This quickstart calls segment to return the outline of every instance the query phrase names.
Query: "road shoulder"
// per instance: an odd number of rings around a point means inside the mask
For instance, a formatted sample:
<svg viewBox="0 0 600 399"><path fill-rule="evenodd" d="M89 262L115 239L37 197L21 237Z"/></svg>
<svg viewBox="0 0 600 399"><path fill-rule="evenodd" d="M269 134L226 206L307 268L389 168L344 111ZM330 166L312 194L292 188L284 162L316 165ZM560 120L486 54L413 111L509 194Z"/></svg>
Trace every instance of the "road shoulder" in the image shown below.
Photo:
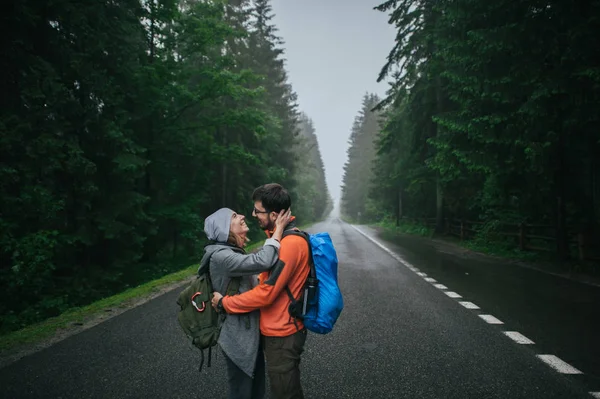
<svg viewBox="0 0 600 399"><path fill-rule="evenodd" d="M579 273L571 271L561 272L549 270L556 267L548 263L541 262L537 263L527 262L521 260L492 255L472 250L458 244L442 236L426 237L392 231L378 226L369 225L368 227L374 230L382 240L390 241L390 236L404 240L412 240L423 245L427 245L438 252L465 259L470 259L485 262L500 264L509 264L538 271L538 272L552 275L592 286L600 287L600 278L586 274Z"/></svg>

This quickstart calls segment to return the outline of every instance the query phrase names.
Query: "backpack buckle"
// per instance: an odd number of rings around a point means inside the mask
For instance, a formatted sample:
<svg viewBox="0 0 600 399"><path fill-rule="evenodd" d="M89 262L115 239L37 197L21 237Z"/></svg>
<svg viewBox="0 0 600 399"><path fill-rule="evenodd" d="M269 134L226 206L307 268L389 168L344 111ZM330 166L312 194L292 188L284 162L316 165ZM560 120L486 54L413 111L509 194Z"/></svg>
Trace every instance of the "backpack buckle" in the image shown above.
<svg viewBox="0 0 600 399"><path fill-rule="evenodd" d="M192 296L191 301L192 304L198 312L203 312L206 308L206 306L205 302L202 302L202 308L199 308L197 303L194 300L196 297L202 294L201 292L197 292Z"/></svg>

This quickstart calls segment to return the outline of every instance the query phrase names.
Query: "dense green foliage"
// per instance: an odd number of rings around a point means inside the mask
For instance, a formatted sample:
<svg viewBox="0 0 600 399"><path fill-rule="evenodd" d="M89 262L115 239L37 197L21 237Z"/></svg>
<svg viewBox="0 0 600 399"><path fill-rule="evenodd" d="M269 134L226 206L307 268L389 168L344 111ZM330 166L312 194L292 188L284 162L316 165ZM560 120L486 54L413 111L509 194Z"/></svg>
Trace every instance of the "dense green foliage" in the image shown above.
<svg viewBox="0 0 600 399"><path fill-rule="evenodd" d="M373 201L368 198L369 186L375 175L373 165L376 153L375 143L379 130L380 116L371 110L381 101L376 95L366 94L363 98L362 107L354 121L348 143L348 159L344 167L343 182L341 196L341 206L342 214L351 219L359 222L374 217Z"/></svg>
<svg viewBox="0 0 600 399"><path fill-rule="evenodd" d="M557 237L556 251L561 260L570 257L568 240L577 232L584 232L590 237L597 233L600 205L600 149L598 128L600 100L600 53L595 39L600 28L600 1L590 0L575 3L564 0L537 1L429 0L389 0L376 8L390 16L389 22L397 28L397 38L378 79L390 79L392 84L387 97L377 108L386 115L377 142L377 154L373 162L377 171L371 182L370 198L381 213L373 217L437 217L439 229L444 217L485 221L491 227L524 222L553 225L549 235Z"/></svg>
<svg viewBox="0 0 600 399"><path fill-rule="evenodd" d="M297 179L297 197L294 200L293 212L302 220L311 219L315 214L322 218L330 213L333 207L333 203L328 189L326 184L324 167L317 140L312 120L302 112L299 118L299 125L300 129L297 149L297 153L303 155L297 158L297 163L295 167Z"/></svg>
<svg viewBox="0 0 600 399"><path fill-rule="evenodd" d="M329 205L318 148L305 152L306 143L296 138L302 129L293 91L287 81L280 39L276 36L268 1L155 0L118 2L91 0L77 2L12 0L2 14L0 102L0 285L0 330L8 331L162 275L196 258L203 245L203 218L219 207L228 206L250 217L252 188L271 181L283 183L302 202L299 190L315 187L314 203L296 205L304 223L324 217Z"/></svg>

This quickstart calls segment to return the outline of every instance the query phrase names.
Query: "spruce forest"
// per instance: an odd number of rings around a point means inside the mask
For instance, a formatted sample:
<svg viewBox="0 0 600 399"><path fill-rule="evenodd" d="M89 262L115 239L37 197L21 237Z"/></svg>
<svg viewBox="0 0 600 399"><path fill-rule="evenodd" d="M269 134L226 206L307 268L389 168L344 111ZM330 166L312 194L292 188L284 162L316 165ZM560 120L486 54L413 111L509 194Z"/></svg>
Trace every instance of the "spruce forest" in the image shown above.
<svg viewBox="0 0 600 399"><path fill-rule="evenodd" d="M536 249L569 268L572 260L584 260L583 270L597 272L600 207L600 51L597 38L600 31L600 2L595 0L569 1L391 0L378 5L375 10L386 13L397 32L395 45L384 62L378 79L392 82L385 98L367 94L351 134L343 184L341 211L351 221L428 226L433 232L472 237L484 245L503 246L508 249Z"/></svg>
<svg viewBox="0 0 600 399"><path fill-rule="evenodd" d="M293 195L293 211L302 225L320 219L330 212L333 205L325 183L323 164L311 119L300 111L286 73L283 43L272 21L273 13L268 0L127 0L115 1L87 0L75 2L26 0L9 2L0 18L3 29L0 41L2 79L0 89L0 286L0 332L7 332L175 271L198 261L205 241L203 219L222 205L252 218L251 190L264 183L279 182ZM265 237L254 224L253 239Z"/></svg>
<svg viewBox="0 0 600 399"><path fill-rule="evenodd" d="M0 58L0 285L0 335L169 274L197 262L204 246L203 219L223 205L250 217L252 189L267 182L281 182L293 196L293 212L302 226L329 216L335 205L329 193L317 134L312 118L301 110L286 70L285 43L279 35L269 0L103 0L61 1L11 0L1 15ZM596 39L600 28L600 1L388 0L368 12L385 13L397 36L375 80L389 84L385 97L366 93L351 129L339 203L345 221L386 226L419 226L437 233L471 239L483 245L548 255L566 269L574 259L588 272L598 272L600 225L600 50ZM251 237L258 241L265 235L253 224Z"/></svg>

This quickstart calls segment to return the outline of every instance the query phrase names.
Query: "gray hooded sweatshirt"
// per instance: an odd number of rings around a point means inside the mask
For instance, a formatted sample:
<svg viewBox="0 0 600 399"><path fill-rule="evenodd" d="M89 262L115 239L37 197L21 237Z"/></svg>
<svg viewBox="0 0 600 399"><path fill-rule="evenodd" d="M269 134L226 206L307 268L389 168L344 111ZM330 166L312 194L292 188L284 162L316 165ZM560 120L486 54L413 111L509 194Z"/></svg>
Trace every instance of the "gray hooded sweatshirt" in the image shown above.
<svg viewBox="0 0 600 399"><path fill-rule="evenodd" d="M278 262L279 243L273 239L267 239L264 245L258 252L251 254L246 254L240 249L225 243L219 242L205 246L205 253L201 261L199 270L209 267L213 286L215 290L224 295L228 284L232 277L242 277L238 291L242 293L250 290L258 284L258 274L273 267ZM244 314L228 314L223 323L218 342L225 354L243 371L253 378L259 347L260 332L259 327L259 310ZM205 231L209 239L228 237L229 232L229 225L232 213L218 211L205 220ZM227 223L224 222L223 218L227 218Z"/></svg>

